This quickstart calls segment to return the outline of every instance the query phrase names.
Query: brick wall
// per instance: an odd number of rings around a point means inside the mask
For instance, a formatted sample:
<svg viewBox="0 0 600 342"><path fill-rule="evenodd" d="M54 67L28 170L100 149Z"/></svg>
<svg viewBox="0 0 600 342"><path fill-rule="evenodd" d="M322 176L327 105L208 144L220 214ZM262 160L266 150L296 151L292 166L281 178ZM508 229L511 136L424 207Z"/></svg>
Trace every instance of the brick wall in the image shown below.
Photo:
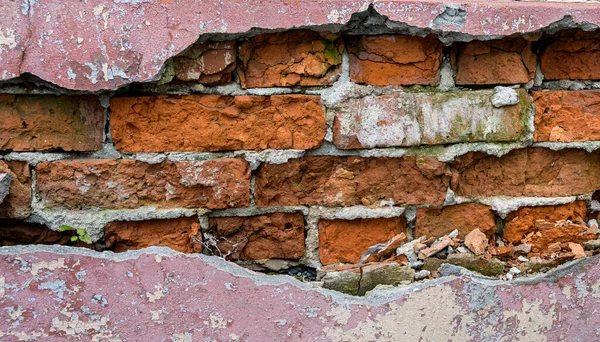
<svg viewBox="0 0 600 342"><path fill-rule="evenodd" d="M435 34L423 37L395 35L360 36L326 32L292 31L198 44L168 62L161 79L153 83L135 84L113 92L84 94L55 90L4 91L0 96L0 172L12 175L9 194L0 205L1 243L69 243L53 231L64 224L85 228L95 241L94 248L121 251L163 244L179 251L212 253L262 269L281 270L302 266L315 267L342 262L356 262L368 247L404 232L410 240L424 235L438 237L457 229L462 238L475 228L494 238L516 245L537 229L536 222L594 218L600 206L591 194L600 189L600 88L598 33L569 30L556 33L444 44ZM531 243L541 250L548 244L540 239Z"/></svg>

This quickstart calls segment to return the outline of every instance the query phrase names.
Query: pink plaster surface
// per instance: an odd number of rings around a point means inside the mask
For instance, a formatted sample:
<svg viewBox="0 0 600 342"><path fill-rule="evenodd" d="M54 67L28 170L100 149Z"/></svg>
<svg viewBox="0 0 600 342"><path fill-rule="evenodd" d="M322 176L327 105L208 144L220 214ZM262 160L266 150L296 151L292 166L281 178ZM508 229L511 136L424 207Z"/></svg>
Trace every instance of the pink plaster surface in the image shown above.
<svg viewBox="0 0 600 342"><path fill-rule="evenodd" d="M345 25L354 13L365 11L371 3L377 11L393 20L419 28L448 32L458 32L474 35L506 35L536 31L569 16L577 23L600 24L600 5L596 3L571 3L462 0L449 5L442 0L358 1L339 0L329 1L316 0L298 1L276 0L254 1L250 0L228 1L198 0L99 0L77 1L47 0L25 0L21 1L1 1L0 6L0 80L5 80L29 73L65 88L92 91L117 88L128 83L149 81L156 77L167 59L181 52L205 33L244 33L252 28L271 29L286 29L333 24ZM449 13L464 13L464 20L453 23L440 22L439 17ZM459 9L455 11L448 6Z"/></svg>
<svg viewBox="0 0 600 342"><path fill-rule="evenodd" d="M596 258L581 261L546 277L511 283L474 278L464 275L446 277L417 286L402 289L384 290L364 298L351 297L325 290L317 290L286 276L268 276L256 274L215 257L176 254L166 249L153 249L117 255L110 253L104 254L63 247L0 247L0 341L354 341L396 340L401 341L595 341L599 340L600 308L600 259Z"/></svg>

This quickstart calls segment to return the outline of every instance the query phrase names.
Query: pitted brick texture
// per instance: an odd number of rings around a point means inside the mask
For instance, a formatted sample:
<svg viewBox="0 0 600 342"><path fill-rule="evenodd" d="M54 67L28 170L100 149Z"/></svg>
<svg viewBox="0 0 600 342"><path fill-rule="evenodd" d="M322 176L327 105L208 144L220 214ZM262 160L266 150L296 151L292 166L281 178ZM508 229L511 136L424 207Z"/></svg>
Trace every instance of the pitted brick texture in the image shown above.
<svg viewBox="0 0 600 342"><path fill-rule="evenodd" d="M534 140L539 142L543 141L566 142L578 142L600 140L600 91L538 91L533 94L535 102L535 131Z"/></svg>
<svg viewBox="0 0 600 342"><path fill-rule="evenodd" d="M294 159L280 165L264 164L259 170L256 177L255 199L257 206L296 205L350 206L360 204L369 205L373 204L378 205L382 202L398 205L405 204L441 204L444 199L450 178L446 165L432 158L418 157L394 158L373 158L320 156Z"/></svg>
<svg viewBox="0 0 600 342"><path fill-rule="evenodd" d="M457 85L522 84L534 79L536 64L536 55L532 52L531 42L521 38L486 41L475 41L467 43L457 43L453 46L452 63L455 73L455 81Z"/></svg>
<svg viewBox="0 0 600 342"><path fill-rule="evenodd" d="M353 37L347 39L350 62L350 77L353 82L382 86L389 85L410 85L414 84L427 85L436 85L439 80L439 69L442 58L442 44L436 37L430 36L424 38L412 36L389 35L387 36L375 36Z"/></svg>
<svg viewBox="0 0 600 342"><path fill-rule="evenodd" d="M563 80L567 79L576 80L595 80L600 79L600 31L595 31L587 32L579 30L559 32L545 48L540 55L541 70L546 80Z"/></svg>
<svg viewBox="0 0 600 342"><path fill-rule="evenodd" d="M478 229L489 237L494 236L496 229L495 216L490 206L478 204L469 203L435 208L419 208L417 212L415 230L414 234L417 239L422 236L433 237L441 237L450 233L454 230L458 230L458 237L462 239L474 229Z"/></svg>
<svg viewBox="0 0 600 342"><path fill-rule="evenodd" d="M68 151L92 151L101 149L103 140L104 111L97 96L65 96L43 95L16 95L0 94L0 150L29 151L61 150Z"/></svg>
<svg viewBox="0 0 600 342"><path fill-rule="evenodd" d="M37 165L37 187L43 203L47 207L61 207L73 209L95 207L107 209L136 208L144 206L156 206L160 208L202 208L218 209L248 206L250 198L250 169L248 163L239 159L217 159L205 161L173 162L166 161L159 164L152 164L131 160L67 160L41 163Z"/></svg>
<svg viewBox="0 0 600 342"><path fill-rule="evenodd" d="M0 173L9 173L13 178L9 189L9 193L0 204L0 218L15 218L22 219L29 216L31 209L31 173L29 165L25 162L21 161L4 161L0 160Z"/></svg>
<svg viewBox="0 0 600 342"><path fill-rule="evenodd" d="M318 86L332 84L340 75L342 57L343 43L339 36L331 33L320 33L312 31L291 31L280 33L258 35L241 44L239 51L240 64L238 69L242 86L246 88L289 86Z"/></svg>
<svg viewBox="0 0 600 342"><path fill-rule="evenodd" d="M234 97L210 95L200 96L169 96L113 98L111 102L111 126L113 139L118 150L125 152L203 151L214 151L246 149L311 149L319 146L325 135L325 116L318 96L296 95L268 96L238 96Z"/></svg>
<svg viewBox="0 0 600 342"><path fill-rule="evenodd" d="M224 42L209 42L200 44L196 44L184 53L173 59L172 71L176 79L182 81L197 81L202 84L211 85L226 84L232 81L232 75L236 66L236 45L234 41L228 41Z"/></svg>
<svg viewBox="0 0 600 342"><path fill-rule="evenodd" d="M304 216L300 213L275 213L249 217L216 217L209 220L210 227L208 234L217 241L210 247L214 254L223 256L230 260L251 260L275 258L288 259L298 259L304 255Z"/></svg>

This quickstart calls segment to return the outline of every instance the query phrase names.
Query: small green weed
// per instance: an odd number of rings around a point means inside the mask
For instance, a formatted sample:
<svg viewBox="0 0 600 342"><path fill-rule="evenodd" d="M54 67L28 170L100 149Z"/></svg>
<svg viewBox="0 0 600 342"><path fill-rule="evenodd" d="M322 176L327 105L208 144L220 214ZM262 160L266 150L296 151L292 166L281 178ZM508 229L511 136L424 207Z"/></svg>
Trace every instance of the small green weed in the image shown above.
<svg viewBox="0 0 600 342"><path fill-rule="evenodd" d="M64 225L58 228L60 232L71 231L73 231L77 234L73 236L69 239L73 242L81 241L88 244L92 244L92 240L85 229L81 228L76 228L66 225Z"/></svg>

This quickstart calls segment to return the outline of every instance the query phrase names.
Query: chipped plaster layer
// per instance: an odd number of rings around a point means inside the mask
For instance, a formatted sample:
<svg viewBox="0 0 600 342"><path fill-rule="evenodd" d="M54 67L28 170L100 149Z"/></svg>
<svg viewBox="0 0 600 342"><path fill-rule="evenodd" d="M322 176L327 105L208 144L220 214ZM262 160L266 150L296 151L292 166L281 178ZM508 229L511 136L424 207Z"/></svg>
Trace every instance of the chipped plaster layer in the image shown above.
<svg viewBox="0 0 600 342"><path fill-rule="evenodd" d="M268 276L257 274L215 257L179 254L164 248L153 248L120 254L102 253L65 247L0 247L0 336L9 340L45 341L50 339L123 341L130 340L155 340L157 336L176 341L214 340L228 341L276 340L281 341L304 340L351 341L389 340L426 341L452 340L469 341L524 340L531 341L598 340L600 317L594 313L600 308L599 258L584 259L561 267L549 274L508 282L479 278L457 267L448 270L452 275L408 287L374 291L365 297L352 297L299 282L286 276Z"/></svg>

